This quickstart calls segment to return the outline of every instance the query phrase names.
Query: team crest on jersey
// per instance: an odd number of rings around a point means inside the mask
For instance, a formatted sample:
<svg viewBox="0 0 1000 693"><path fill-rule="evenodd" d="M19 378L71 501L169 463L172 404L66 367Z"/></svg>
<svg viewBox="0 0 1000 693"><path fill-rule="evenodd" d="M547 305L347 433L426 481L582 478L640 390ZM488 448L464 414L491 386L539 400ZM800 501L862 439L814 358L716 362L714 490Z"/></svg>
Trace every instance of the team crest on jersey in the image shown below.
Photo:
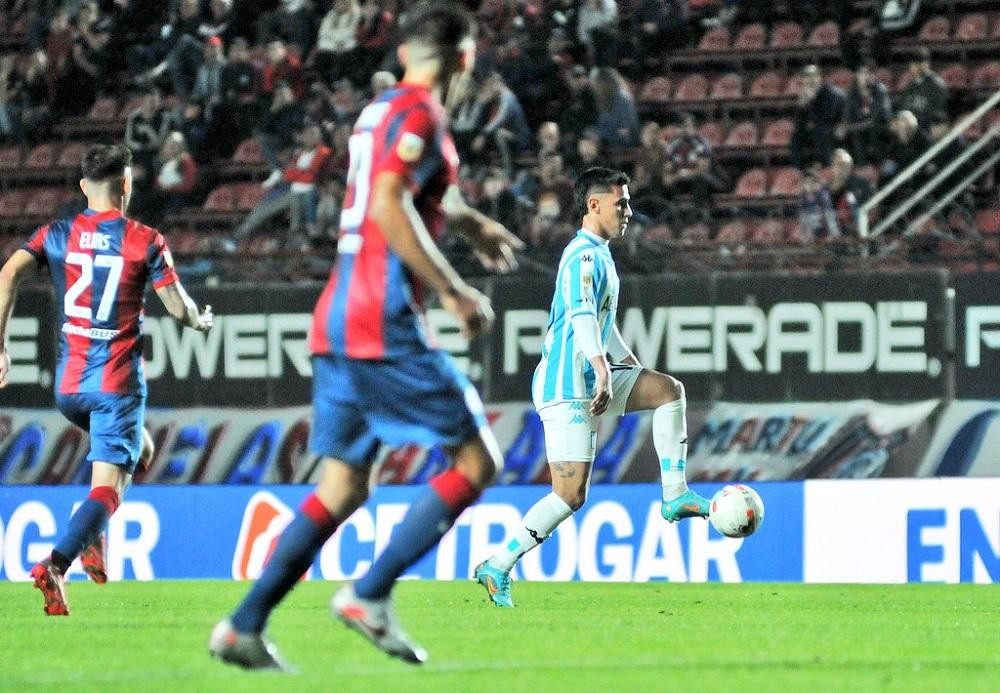
<svg viewBox="0 0 1000 693"><path fill-rule="evenodd" d="M397 154L402 161L409 162L413 162L419 159L424 149L425 143L424 139L414 133L406 132L401 135L397 148Z"/></svg>

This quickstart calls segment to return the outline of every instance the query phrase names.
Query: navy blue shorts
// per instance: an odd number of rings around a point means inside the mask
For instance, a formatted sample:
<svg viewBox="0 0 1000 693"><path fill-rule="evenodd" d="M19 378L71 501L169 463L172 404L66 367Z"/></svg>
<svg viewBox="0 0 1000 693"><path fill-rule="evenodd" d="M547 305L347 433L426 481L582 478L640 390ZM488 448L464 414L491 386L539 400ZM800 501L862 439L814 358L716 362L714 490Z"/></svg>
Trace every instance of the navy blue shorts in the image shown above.
<svg viewBox="0 0 1000 693"><path fill-rule="evenodd" d="M139 460L141 450L146 398L142 396L99 393L57 394L56 399L57 407L67 419L90 434L90 450L86 460L105 462L123 467L129 474L133 473Z"/></svg>
<svg viewBox="0 0 1000 693"><path fill-rule="evenodd" d="M340 460L353 465L367 465L373 462L380 443L394 448L409 444L431 447L436 445L455 446L477 436L487 424L481 400L473 385L454 365L447 354L436 351L428 351L393 360L359 360L337 355L317 355L313 357L313 424L310 447L315 454Z"/></svg>

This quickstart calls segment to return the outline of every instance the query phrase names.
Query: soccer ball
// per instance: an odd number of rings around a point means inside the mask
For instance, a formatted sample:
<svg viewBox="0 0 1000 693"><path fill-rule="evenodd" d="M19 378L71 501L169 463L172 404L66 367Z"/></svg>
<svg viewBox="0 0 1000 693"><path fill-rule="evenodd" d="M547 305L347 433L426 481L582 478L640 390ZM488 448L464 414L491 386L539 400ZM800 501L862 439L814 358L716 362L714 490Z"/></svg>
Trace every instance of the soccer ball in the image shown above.
<svg viewBox="0 0 1000 693"><path fill-rule="evenodd" d="M718 532L727 537L745 537L754 533L764 520L764 505L758 493L748 486L740 484L726 485L714 495L711 501L709 519Z"/></svg>

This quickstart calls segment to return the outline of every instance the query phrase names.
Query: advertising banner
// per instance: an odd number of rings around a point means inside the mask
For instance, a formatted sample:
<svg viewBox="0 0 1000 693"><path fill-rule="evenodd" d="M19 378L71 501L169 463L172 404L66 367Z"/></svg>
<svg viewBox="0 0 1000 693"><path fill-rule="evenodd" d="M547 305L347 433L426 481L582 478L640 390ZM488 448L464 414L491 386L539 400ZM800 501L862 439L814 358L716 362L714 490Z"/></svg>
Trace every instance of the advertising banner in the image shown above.
<svg viewBox="0 0 1000 693"><path fill-rule="evenodd" d="M756 535L746 540L723 538L703 519L670 525L661 518L659 484L595 486L585 507L563 523L552 537L522 560L513 577L544 581L798 581L802 579L802 490L799 484L767 484L757 487L766 506L766 520ZM301 486L209 487L205 486L133 487L109 524L108 566L110 579L223 578L247 579L258 576L273 545L309 489ZM524 514L545 492L537 487L490 488L479 503L465 511L439 545L409 571L407 577L448 580L470 578L473 567L510 541ZM80 487L19 487L0 487L0 579L26 581L32 564L47 555L84 492ZM360 576L386 545L420 488L384 486L344 524L323 548L307 576L312 579L342 580ZM718 487L705 485L698 490L711 495ZM74 576L84 575L75 565Z"/></svg>
<svg viewBox="0 0 1000 693"><path fill-rule="evenodd" d="M216 483L235 484L300 483L316 480L321 470L307 445L313 420L310 406L264 409L244 409L199 407L178 409L150 408L145 419L157 449L147 472L136 475L138 484ZM84 462L89 448L88 436L53 409L14 409L0 411L0 484L68 484L89 482L89 466ZM549 483L541 421L529 402L487 406L487 415L506 458L500 484ZM632 467L644 445L648 447L650 415L632 414L602 422L592 477L594 483L658 480L655 454L649 449L643 473ZM395 484L423 484L450 464L442 450L409 446L381 451L376 464L376 481Z"/></svg>
<svg viewBox="0 0 1000 693"><path fill-rule="evenodd" d="M587 504L559 527L554 536L524 558L513 575L518 579L562 581L776 581L892 583L899 582L1000 582L1000 479L928 479L912 480L765 482L753 484L765 504L765 521L753 536L740 540L720 537L704 519L668 524L660 518L658 484L603 485L594 487ZM258 576L277 539L308 491L306 486L139 486L132 488L108 527L108 566L111 579L218 578L246 579ZM407 577L447 580L468 578L474 566L509 541L528 508L544 493L543 488L514 486L489 489L479 503L466 511L438 546L407 573ZM0 486L0 579L26 581L32 565L48 554L86 490L82 487ZM311 579L341 580L359 577L382 550L421 488L384 485L325 545L307 575ZM708 496L720 486L700 483L695 489ZM71 576L84 578L77 565Z"/></svg>
<svg viewBox="0 0 1000 693"><path fill-rule="evenodd" d="M928 447L919 471L919 476L955 476L1000 477L1000 401L956 401L948 405L936 428L934 436Z"/></svg>
<svg viewBox="0 0 1000 693"><path fill-rule="evenodd" d="M643 364L673 374L685 383L689 400L820 401L860 398L911 402L945 395L944 364L948 348L944 273L929 271L901 273L847 273L817 277L711 274L694 277L661 276L624 278L621 286L619 321L623 336ZM207 335L180 328L153 298L147 300L145 359L152 406L232 406L277 407L309 404L311 367L306 340L319 285L201 287L197 299L214 307L217 325ZM453 319L442 309L429 310L427 324L434 343L453 354L488 402L521 402L529 398L531 377L541 351L553 287L551 277L497 278L486 284L499 320L489 335L470 343L461 336ZM12 386L0 393L0 407L49 405L54 367L51 297L46 291L24 291L11 332ZM993 332L985 328L976 334L989 351Z"/></svg>
<svg viewBox="0 0 1000 693"><path fill-rule="evenodd" d="M926 582L962 582L995 583L1000 581L1000 479L924 479L920 480L840 481L809 482L805 483L805 534L804 577L807 582L854 582L873 583Z"/></svg>
<svg viewBox="0 0 1000 693"><path fill-rule="evenodd" d="M956 399L1000 399L1000 273L980 273L956 276L954 280L955 295L956 341L956 372L955 393Z"/></svg>
<svg viewBox="0 0 1000 693"><path fill-rule="evenodd" d="M747 403L715 403L700 424L689 425L688 478L696 480L754 480L824 478L858 478L915 476L930 435L929 417L939 404L938 399L894 406L863 399L855 401L771 404Z"/></svg>

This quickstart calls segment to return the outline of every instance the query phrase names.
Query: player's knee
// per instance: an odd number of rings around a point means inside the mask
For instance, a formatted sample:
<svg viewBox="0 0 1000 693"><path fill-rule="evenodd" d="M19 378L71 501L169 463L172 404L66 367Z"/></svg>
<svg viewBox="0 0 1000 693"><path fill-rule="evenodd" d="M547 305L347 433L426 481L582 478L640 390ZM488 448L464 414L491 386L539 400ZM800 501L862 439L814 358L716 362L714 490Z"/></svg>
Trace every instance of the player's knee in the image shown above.
<svg viewBox="0 0 1000 693"><path fill-rule="evenodd" d="M661 383L661 394L662 404L684 399L685 397L685 389L683 383L672 376L664 374Z"/></svg>
<svg viewBox="0 0 1000 693"><path fill-rule="evenodd" d="M581 489L562 489L556 492L564 502L569 506L571 510L575 512L581 508L586 503L589 490L585 487Z"/></svg>

